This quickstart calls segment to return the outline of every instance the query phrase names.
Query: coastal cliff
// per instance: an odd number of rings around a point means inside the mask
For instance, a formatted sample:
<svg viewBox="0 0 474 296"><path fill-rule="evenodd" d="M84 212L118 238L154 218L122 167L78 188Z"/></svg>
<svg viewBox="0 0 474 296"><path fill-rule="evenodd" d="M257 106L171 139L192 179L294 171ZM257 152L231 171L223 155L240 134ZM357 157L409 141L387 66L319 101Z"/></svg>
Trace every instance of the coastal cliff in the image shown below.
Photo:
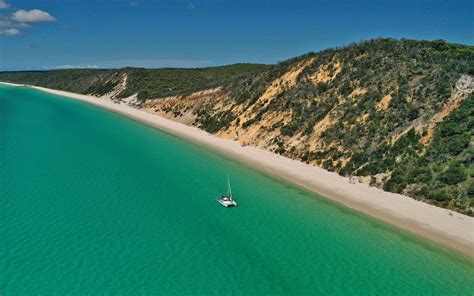
<svg viewBox="0 0 474 296"><path fill-rule="evenodd" d="M236 140L242 144L258 147L332 171L349 178L351 182L361 182L473 216L474 206L473 129L474 123L474 47L447 43L443 41L427 41L376 39L316 53L311 53L270 66L246 64L200 69L142 69L128 68L117 70L74 70L0 73L0 80L37 85L81 93L128 104L138 109L203 129L220 137Z"/></svg>

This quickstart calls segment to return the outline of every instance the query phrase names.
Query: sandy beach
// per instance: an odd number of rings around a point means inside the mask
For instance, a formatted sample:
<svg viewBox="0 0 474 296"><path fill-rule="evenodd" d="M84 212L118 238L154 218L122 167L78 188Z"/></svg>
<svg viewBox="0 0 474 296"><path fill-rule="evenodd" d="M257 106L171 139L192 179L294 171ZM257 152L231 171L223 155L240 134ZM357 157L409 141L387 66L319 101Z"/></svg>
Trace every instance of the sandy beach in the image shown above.
<svg viewBox="0 0 474 296"><path fill-rule="evenodd" d="M263 150L249 146L243 147L237 142L216 137L202 130L176 122L121 104L116 104L111 101L98 99L94 97L56 90L33 86L26 86L42 91L89 103L94 105L128 117L211 149L219 153L236 159L275 177L286 180L320 195L417 235L474 258L474 218L421 202L405 196L388 192L359 183L351 184L348 179L320 168L312 166ZM9 83L3 83L12 86L23 86Z"/></svg>

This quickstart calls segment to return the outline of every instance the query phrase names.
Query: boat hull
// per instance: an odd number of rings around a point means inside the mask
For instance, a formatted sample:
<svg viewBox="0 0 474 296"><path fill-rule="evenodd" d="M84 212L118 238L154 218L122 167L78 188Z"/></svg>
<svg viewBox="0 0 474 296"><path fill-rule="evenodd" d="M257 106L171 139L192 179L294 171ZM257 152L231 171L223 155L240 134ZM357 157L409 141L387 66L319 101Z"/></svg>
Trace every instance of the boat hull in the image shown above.
<svg viewBox="0 0 474 296"><path fill-rule="evenodd" d="M232 201L219 200L218 202L223 206L226 207L233 207L237 206L237 203L236 202L232 200Z"/></svg>

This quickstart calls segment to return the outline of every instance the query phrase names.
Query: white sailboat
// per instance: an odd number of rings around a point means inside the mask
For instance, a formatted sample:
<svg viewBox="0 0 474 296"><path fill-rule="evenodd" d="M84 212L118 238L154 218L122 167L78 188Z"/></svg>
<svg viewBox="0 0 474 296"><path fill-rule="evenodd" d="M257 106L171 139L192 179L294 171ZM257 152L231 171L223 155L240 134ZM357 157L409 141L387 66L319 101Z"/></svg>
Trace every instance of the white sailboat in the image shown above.
<svg viewBox="0 0 474 296"><path fill-rule="evenodd" d="M232 207L237 206L237 204L232 195L230 181L228 177L228 192L227 194L220 197L218 201L219 203L225 207Z"/></svg>

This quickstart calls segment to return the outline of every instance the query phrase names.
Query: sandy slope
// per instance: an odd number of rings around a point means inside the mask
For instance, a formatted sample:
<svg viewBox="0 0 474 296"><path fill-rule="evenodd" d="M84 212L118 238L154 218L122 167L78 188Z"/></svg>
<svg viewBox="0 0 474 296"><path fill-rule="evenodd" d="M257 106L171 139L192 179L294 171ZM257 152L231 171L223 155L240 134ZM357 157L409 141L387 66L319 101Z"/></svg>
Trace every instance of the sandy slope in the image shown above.
<svg viewBox="0 0 474 296"><path fill-rule="evenodd" d="M474 257L474 218L424 203L402 195L391 193L363 184L352 184L345 178L317 167L312 166L256 148L248 146L243 147L235 141L219 138L197 128L178 123L122 104L117 104L107 100L101 100L94 97L50 89L40 87L30 86L35 89L86 102L129 117L204 146L218 152L238 159L269 174L292 182L305 188L357 210L411 232L461 252L472 258Z"/></svg>

